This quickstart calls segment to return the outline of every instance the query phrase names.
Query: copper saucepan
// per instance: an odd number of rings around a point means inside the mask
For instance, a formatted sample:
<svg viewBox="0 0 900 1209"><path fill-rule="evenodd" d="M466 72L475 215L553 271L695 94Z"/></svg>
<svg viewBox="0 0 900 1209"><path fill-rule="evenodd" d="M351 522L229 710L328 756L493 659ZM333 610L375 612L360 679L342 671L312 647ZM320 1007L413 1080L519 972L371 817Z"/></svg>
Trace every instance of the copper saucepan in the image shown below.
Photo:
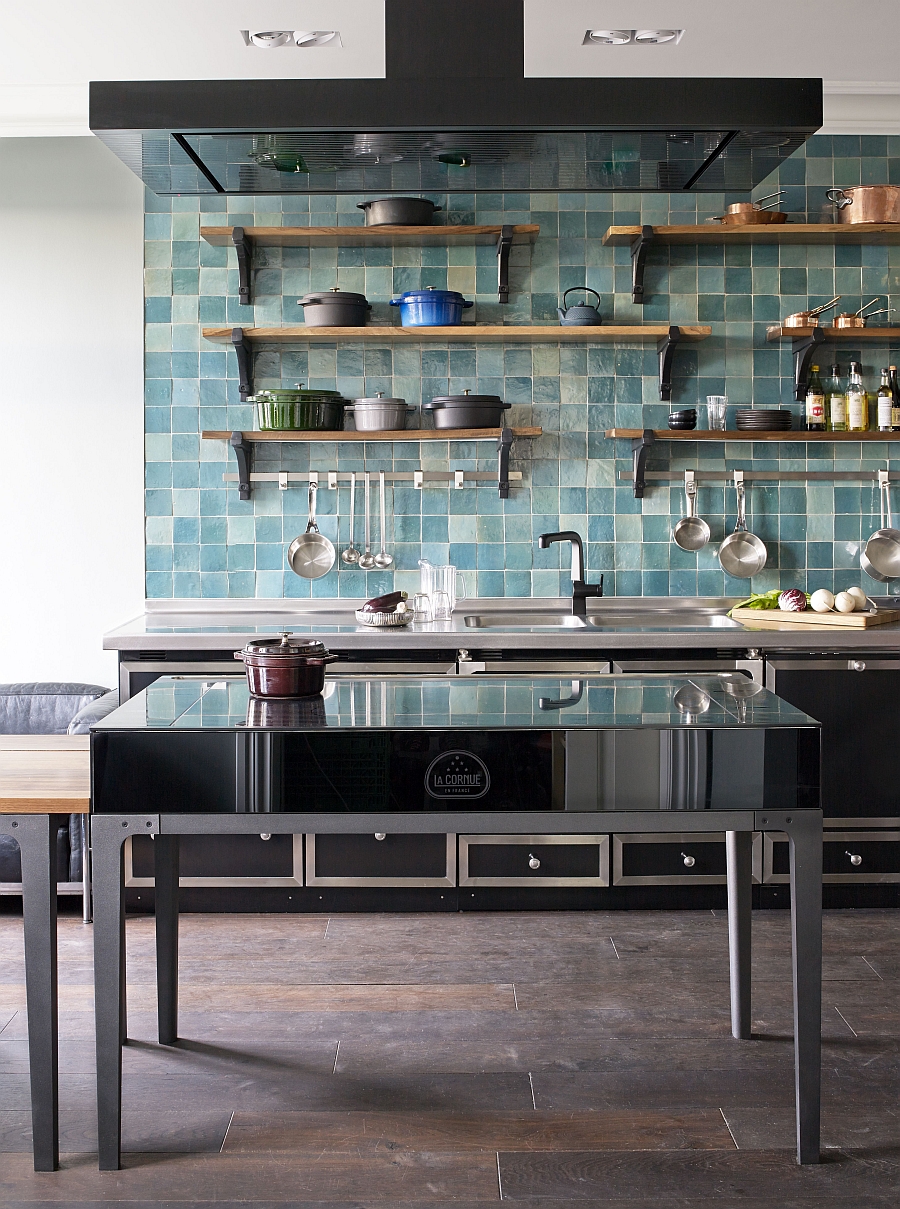
<svg viewBox="0 0 900 1209"><path fill-rule="evenodd" d="M868 315L863 315L866 310L877 303L879 299L875 298L855 313L843 313L836 316L834 320L833 327L841 329L859 329L865 327L868 319L876 315L889 312L889 308L885 307Z"/></svg>
<svg viewBox="0 0 900 1209"><path fill-rule="evenodd" d="M734 203L727 207L725 213L710 220L728 226L780 224L787 220L787 213L771 209L778 204L784 189L755 201ZM768 205L761 205L765 201Z"/></svg>
<svg viewBox="0 0 900 1209"><path fill-rule="evenodd" d="M810 328L819 326L818 316L824 312L834 307L841 297L837 295L830 302L812 310L794 313L786 316L780 325L785 328Z"/></svg>
<svg viewBox="0 0 900 1209"><path fill-rule="evenodd" d="M868 185L845 188L831 188L826 190L826 198L838 209L837 221L842 224L869 223L879 223L883 224L900 223L900 186L892 185Z"/></svg>

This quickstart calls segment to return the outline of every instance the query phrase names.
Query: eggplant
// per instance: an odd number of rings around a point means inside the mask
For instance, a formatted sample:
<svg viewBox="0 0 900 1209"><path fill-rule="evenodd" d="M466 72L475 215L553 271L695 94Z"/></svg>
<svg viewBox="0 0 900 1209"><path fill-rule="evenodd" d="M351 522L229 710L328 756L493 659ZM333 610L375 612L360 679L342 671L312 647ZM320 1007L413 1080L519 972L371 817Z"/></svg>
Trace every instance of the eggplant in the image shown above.
<svg viewBox="0 0 900 1209"><path fill-rule="evenodd" d="M399 602L408 600L408 593L404 591L397 591L368 600L362 607L362 612L369 613L394 613Z"/></svg>

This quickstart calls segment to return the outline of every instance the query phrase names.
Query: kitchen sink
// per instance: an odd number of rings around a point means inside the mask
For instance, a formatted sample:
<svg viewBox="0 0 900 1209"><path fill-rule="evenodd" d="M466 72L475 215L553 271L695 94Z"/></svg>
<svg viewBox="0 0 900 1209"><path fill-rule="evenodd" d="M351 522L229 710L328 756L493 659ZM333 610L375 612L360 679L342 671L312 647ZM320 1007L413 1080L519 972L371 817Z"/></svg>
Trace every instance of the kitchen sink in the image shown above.
<svg viewBox="0 0 900 1209"><path fill-rule="evenodd" d="M727 617L728 602L712 605L674 606L667 601L658 606L652 605L637 608L612 606L593 610L585 617L565 613L534 610L508 611L500 609L482 614L466 614L464 620L467 628L478 628L607 629L740 629L740 624Z"/></svg>
<svg viewBox="0 0 900 1209"><path fill-rule="evenodd" d="M511 627L572 628L585 628L585 619L571 614L559 613L543 613L538 611L517 613L501 611L486 614L465 616L465 624L467 628L507 628Z"/></svg>

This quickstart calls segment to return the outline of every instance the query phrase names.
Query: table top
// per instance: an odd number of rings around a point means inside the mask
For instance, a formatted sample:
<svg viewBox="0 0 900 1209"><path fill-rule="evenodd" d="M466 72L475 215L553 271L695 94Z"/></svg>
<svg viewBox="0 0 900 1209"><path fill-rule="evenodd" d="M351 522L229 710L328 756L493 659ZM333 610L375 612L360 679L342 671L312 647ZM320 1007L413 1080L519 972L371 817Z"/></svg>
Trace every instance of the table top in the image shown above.
<svg viewBox="0 0 900 1209"><path fill-rule="evenodd" d="M736 672L692 677L673 675L608 675L575 679L540 677L404 678L400 680L344 677L327 681L323 696L284 700L250 698L245 676L212 680L201 677L164 676L100 721L94 732L177 730L181 731L244 730L290 731L341 730L537 730L664 729L803 728L819 726L813 719Z"/></svg>
<svg viewBox="0 0 900 1209"><path fill-rule="evenodd" d="M0 740L0 814L49 813L88 813L90 809L90 767L89 736L45 735L32 736L1 735Z"/></svg>

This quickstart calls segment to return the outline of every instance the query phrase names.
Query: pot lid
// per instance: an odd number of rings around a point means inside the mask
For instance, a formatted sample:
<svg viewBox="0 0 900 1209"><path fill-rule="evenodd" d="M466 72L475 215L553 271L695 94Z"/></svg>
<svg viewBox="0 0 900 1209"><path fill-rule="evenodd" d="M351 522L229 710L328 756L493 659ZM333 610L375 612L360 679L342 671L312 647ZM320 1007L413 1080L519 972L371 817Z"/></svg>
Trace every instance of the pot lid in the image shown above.
<svg viewBox="0 0 900 1209"><path fill-rule="evenodd" d="M426 198L399 196L392 197L373 199L357 204L357 208L365 209L366 207L384 202L412 202L432 206L436 212L442 208Z"/></svg>
<svg viewBox="0 0 900 1209"><path fill-rule="evenodd" d="M422 403L423 409L435 410L445 407L459 406L489 407L507 409L512 405L502 400L499 396L486 394L472 394L467 391L457 395L434 397L431 401Z"/></svg>
<svg viewBox="0 0 900 1209"><path fill-rule="evenodd" d="M295 388L284 388L262 389L248 399L249 402L298 402L309 401L332 402L344 402L340 392L323 389L303 389L302 384L298 383Z"/></svg>
<svg viewBox="0 0 900 1209"><path fill-rule="evenodd" d="M310 293L298 300L298 305L304 306L309 305L335 304L369 305L365 295L349 291L343 291L338 287L333 287L329 290Z"/></svg>
<svg viewBox="0 0 900 1209"><path fill-rule="evenodd" d="M253 639L247 642L246 646L240 654L249 654L273 656L308 657L320 658L329 654L324 644L316 640L298 639L291 642L291 632L282 632L281 637Z"/></svg>
<svg viewBox="0 0 900 1209"><path fill-rule="evenodd" d="M429 301L442 302L452 302L461 303L465 302L464 296L458 291L438 289L434 287L426 287L425 289L407 291L401 294L399 303L410 302L425 302Z"/></svg>
<svg viewBox="0 0 900 1209"><path fill-rule="evenodd" d="M389 405L401 405L406 406L406 400L401 398L384 397L383 392L377 392L376 396L357 398L353 400L354 405L361 405L364 407L375 407Z"/></svg>

